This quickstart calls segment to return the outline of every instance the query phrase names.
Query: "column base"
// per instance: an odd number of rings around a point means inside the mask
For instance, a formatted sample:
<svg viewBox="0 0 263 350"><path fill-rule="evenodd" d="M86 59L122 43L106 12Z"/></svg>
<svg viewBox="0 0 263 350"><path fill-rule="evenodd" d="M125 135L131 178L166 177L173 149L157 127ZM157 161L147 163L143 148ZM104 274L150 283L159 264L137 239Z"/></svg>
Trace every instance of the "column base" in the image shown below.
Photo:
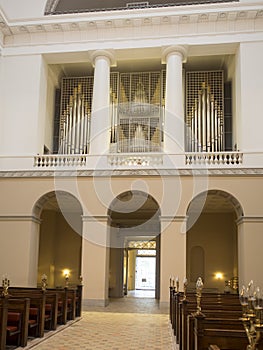
<svg viewBox="0 0 263 350"><path fill-rule="evenodd" d="M109 300L108 298L106 299L83 299L82 303L82 307L83 311L88 311L88 308L92 306L93 307L105 307L109 305Z"/></svg>

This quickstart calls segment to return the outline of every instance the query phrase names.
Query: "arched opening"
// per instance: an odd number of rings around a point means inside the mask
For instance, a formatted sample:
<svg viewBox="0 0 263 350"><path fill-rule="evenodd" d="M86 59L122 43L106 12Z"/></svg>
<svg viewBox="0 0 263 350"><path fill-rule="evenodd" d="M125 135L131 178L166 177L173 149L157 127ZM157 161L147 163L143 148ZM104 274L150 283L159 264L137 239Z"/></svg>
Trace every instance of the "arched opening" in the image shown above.
<svg viewBox="0 0 263 350"><path fill-rule="evenodd" d="M78 285L81 274L82 233L82 218L81 220L82 210L81 205L77 199L66 192L59 191L46 194L39 199L35 205L34 210L35 214L40 220L39 248L38 271L38 283L41 283L42 276L46 274L48 281L48 286L52 288L57 287L63 287L65 284L65 275L67 274L69 278L69 285Z"/></svg>
<svg viewBox="0 0 263 350"><path fill-rule="evenodd" d="M187 277L190 288L195 288L195 284L198 277L202 278L206 289L222 292L231 287L233 292L236 292L238 287L238 252L237 229L236 221L243 213L240 205L236 199L230 194L223 191L215 190L210 190L195 197L190 204L187 211L188 218L187 227Z"/></svg>
<svg viewBox="0 0 263 350"><path fill-rule="evenodd" d="M109 208L110 226L110 265L109 288L109 297L121 298L125 295L139 297L151 297L159 299L160 289L160 225L159 221L160 211L159 206L153 197L141 191L128 191L121 194L114 199Z"/></svg>

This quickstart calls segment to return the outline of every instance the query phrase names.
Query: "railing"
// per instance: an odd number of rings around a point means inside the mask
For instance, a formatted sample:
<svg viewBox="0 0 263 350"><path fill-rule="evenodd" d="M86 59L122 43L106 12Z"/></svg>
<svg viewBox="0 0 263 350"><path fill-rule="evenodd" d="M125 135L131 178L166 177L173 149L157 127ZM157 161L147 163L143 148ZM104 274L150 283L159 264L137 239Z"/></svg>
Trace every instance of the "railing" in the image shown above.
<svg viewBox="0 0 263 350"><path fill-rule="evenodd" d="M43 155L39 156L35 156L34 159L34 167L39 167L43 168L52 167L60 167L85 166L87 162L87 156L79 155Z"/></svg>
<svg viewBox="0 0 263 350"><path fill-rule="evenodd" d="M242 164L243 160L243 154L238 152L217 152L213 153L205 152L195 152L197 153L192 152L190 153L186 153L185 156L185 164L188 165L207 165L205 166L214 165L220 165L229 166L238 165Z"/></svg>
<svg viewBox="0 0 263 350"><path fill-rule="evenodd" d="M229 167L234 166L239 166L243 164L243 154L239 152L219 152L213 153L205 152L201 153L201 152L185 153L185 167L192 166L220 167L225 166ZM156 167L164 165L164 153L155 153L150 152L146 153L114 153L106 155L105 161L106 166L113 167ZM84 167L88 166L88 159L92 158L93 160L94 157L87 155L39 155L34 157L34 167L37 168L74 167Z"/></svg>
<svg viewBox="0 0 263 350"><path fill-rule="evenodd" d="M116 154L112 154L108 155L108 163L109 165L114 167L123 166L133 167L154 166L159 166L163 164L163 154L161 153L141 153L137 154L123 153L120 153Z"/></svg>

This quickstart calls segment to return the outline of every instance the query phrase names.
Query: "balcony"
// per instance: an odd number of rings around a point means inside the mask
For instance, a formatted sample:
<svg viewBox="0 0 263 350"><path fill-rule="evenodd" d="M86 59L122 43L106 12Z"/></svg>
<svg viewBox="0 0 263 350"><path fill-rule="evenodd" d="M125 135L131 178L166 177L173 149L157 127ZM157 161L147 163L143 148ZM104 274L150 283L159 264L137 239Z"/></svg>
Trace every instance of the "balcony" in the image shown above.
<svg viewBox="0 0 263 350"><path fill-rule="evenodd" d="M20 174L25 172L25 176L39 176L40 172L42 176L53 176L55 171L60 172L68 172L83 171L83 175L87 170L92 174L99 172L111 173L116 170L123 170L134 171L143 170L147 176L151 170L162 171L171 170L180 171L187 174L193 170L206 170L214 172L218 170L219 172L226 171L230 174L234 173L261 174L263 170L263 151L261 152L209 152L197 153L191 152L179 154L168 154L159 152L141 153L112 153L101 155L57 155L51 154L47 155L25 156L0 156L1 177L7 177L18 176L14 173Z"/></svg>

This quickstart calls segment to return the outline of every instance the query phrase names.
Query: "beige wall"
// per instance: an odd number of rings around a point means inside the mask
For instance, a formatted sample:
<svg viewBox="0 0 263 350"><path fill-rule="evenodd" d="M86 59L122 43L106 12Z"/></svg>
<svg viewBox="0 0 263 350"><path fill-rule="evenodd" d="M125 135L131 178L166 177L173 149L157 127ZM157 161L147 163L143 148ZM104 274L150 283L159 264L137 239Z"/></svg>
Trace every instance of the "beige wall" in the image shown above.
<svg viewBox="0 0 263 350"><path fill-rule="evenodd" d="M46 274L48 278L48 283L50 287L62 286L66 285L62 271L68 268L70 272L69 283L75 284L79 284L79 278L81 274L80 270L81 254L81 243L82 239L80 235L74 231L66 221L62 214L49 210L45 210L41 216L40 244L38 278L38 282L40 282L42 274Z"/></svg>
<svg viewBox="0 0 263 350"><path fill-rule="evenodd" d="M216 288L223 292L225 280L229 280L236 275L233 274L237 271L236 250L237 252L236 237L237 231L235 222L236 218L234 214L225 213L221 214L213 213L209 214L202 214L201 216L195 224L187 233L187 276L189 283L189 287L195 287L196 279L192 280L191 277L194 269L191 252L194 247L199 247L203 249L204 253L204 272L201 276L204 280L204 287L209 288ZM223 273L223 280L215 280L215 272L219 272Z"/></svg>
<svg viewBox="0 0 263 350"><path fill-rule="evenodd" d="M37 270L37 263L38 245L32 241L31 223L15 221L14 217L29 216L31 217L35 203L45 194L57 188L62 189L75 195L80 201L84 212L84 216L88 213L89 220L84 218L84 229L82 267L84 282L84 297L88 300L107 300L108 294L109 262L109 256L107 248L107 212L109 203L119 194L130 189L136 180L146 182L150 193L160 206L161 215L164 219L161 223L162 232L161 237L161 261L160 276L161 300L167 302L169 297L168 288L170 275L179 275L181 280L185 277L186 269L186 235L180 234L183 222L178 223L177 228L173 227L173 216L165 215L175 213L179 221L184 220L188 206L193 197L195 180L189 176L182 176L179 183L178 178L171 177L148 177L125 177L99 178L99 192L97 180L90 177L68 178L64 177L58 182L52 178L0 178L0 191L2 200L0 202L0 227L1 237L0 254L2 263L0 265L0 275L11 273L16 284L28 284L37 281L32 270ZM226 177L222 176L210 176L207 189L220 189L232 195L239 201L246 217L263 217L263 211L262 207L263 189L261 177L239 176ZM257 225L257 235L247 227L242 242L242 255L239 254L239 274L245 273L244 278L248 279L250 274L254 276L254 279L261 280L261 274L257 269L262 261L262 257L260 253L257 258L249 259L250 252L257 251L262 244L260 231L263 231L263 225L260 221ZM32 257L32 261L36 260L35 265L29 267L29 253ZM10 258L10 249L16 249L15 258ZM25 273L25 277L21 278L22 272ZM254 239L249 239L251 233ZM104 179L104 193L102 189ZM77 195L74 188L78 190ZM15 259L15 266L12 264Z"/></svg>
<svg viewBox="0 0 263 350"><path fill-rule="evenodd" d="M1 125L5 132L0 142L0 150L2 155L30 155L43 152L41 147L44 142L44 128L46 107L43 103L46 99L47 86L46 85L47 80L46 67L42 55L25 55L21 56L2 57L1 66L1 76L0 95L2 112L0 118Z"/></svg>
<svg viewBox="0 0 263 350"><path fill-rule="evenodd" d="M129 258L128 263L128 290L133 290L135 289L135 285L136 263L136 258L137 250L129 250L128 254Z"/></svg>

